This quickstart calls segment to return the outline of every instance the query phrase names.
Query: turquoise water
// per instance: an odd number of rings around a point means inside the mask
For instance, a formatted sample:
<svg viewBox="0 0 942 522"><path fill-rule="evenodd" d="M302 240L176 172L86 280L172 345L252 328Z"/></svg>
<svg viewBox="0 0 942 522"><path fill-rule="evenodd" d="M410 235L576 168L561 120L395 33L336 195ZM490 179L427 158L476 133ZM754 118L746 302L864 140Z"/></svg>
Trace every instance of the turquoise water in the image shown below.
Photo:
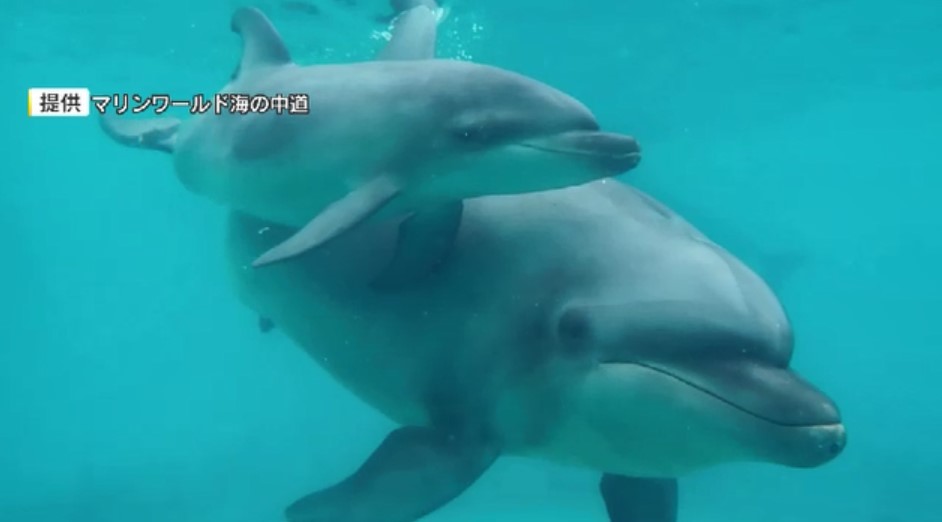
<svg viewBox="0 0 942 522"><path fill-rule="evenodd" d="M848 448L835 462L811 471L738 463L698 473L681 481L681 521L808 521L917 522L942 520L935 494L942 465L942 419L938 410L942 332L938 327L942 219L939 215L942 121L942 4L936 1L758 0L521 2L455 0L444 23L440 55L464 57L522 72L570 92L591 107L605 127L633 134L645 149L644 163L624 179L654 194L768 278L792 316L798 340L794 365L838 402L849 430ZM13 0L0 7L4 99L0 223L6 236L0 268L0 448L0 520L100 522L121 521L280 521L282 508L317 484L346 476L393 425L347 393L283 336L259 334L255 316L237 302L222 268L223 210L185 191L173 176L167 156L114 146L91 119L27 119L22 109L28 86L87 86L94 92L164 92L184 96L216 90L231 74L240 48L228 25L235 1L135 4L108 0L91 3ZM501 460L473 488L427 520L605 520L594 473L509 457ZM382 44L371 16L386 9L383 1L362 2L355 12L336 7L317 16L287 11L271 0L258 4L268 12L300 62L342 61L369 57Z"/></svg>

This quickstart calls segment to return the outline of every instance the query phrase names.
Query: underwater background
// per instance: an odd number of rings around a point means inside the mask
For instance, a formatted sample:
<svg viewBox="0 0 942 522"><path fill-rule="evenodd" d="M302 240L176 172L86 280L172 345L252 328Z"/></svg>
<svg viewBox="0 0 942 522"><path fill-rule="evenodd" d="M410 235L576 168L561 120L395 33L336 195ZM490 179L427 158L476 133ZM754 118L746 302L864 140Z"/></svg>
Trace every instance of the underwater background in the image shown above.
<svg viewBox="0 0 942 522"><path fill-rule="evenodd" d="M848 448L836 461L814 470L731 463L681 480L681 522L785 521L942 522L937 486L942 475L942 348L940 258L942 254L942 138L942 2L935 0L585 0L452 0L440 34L439 56L471 59L528 74L576 96L596 113L603 127L635 135L644 149L644 162L623 179L657 197L767 278L790 313L797 339L794 366L838 402L848 429ZM238 38L228 28L235 1L5 0L0 7L0 125L0 232L0 522L159 522L238 522L282 520L282 508L302 495L349 474L371 451L393 425L340 387L281 333L260 334L254 314L238 302L223 268L223 209L187 192L173 176L168 156L119 147L105 137L94 118L28 118L23 110L28 87L89 87L93 93L211 93L227 80L239 56ZM466 493L426 519L430 521L606 520L595 473L504 457ZM259 0L300 63L367 60L382 44L384 0L359 0L356 6L312 0L320 9L289 9L276 0Z"/></svg>

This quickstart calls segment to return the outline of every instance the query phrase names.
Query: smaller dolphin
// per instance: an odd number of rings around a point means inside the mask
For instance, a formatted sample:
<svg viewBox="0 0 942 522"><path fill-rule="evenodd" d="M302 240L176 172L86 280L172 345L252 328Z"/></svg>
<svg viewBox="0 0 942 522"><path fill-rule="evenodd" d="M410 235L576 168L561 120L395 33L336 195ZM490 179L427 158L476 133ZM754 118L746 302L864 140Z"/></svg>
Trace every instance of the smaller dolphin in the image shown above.
<svg viewBox="0 0 942 522"><path fill-rule="evenodd" d="M517 73L482 64L434 58L435 13L426 2L417 2L394 23L393 38L375 61L309 66L296 66L272 23L258 9L242 8L233 13L231 27L243 39L243 55L237 71L221 93L275 96L308 95L309 114L206 112L183 121L102 119L106 132L120 143L173 153L176 174L187 188L238 211L301 230L259 257L252 265L260 266L292 257L315 248L373 217L410 216L400 227L399 245L406 251L441 259L449 249L460 222L464 199L487 195L519 194L573 186L627 172L640 162L640 147L631 136L602 132L595 117L581 102L554 88Z"/></svg>

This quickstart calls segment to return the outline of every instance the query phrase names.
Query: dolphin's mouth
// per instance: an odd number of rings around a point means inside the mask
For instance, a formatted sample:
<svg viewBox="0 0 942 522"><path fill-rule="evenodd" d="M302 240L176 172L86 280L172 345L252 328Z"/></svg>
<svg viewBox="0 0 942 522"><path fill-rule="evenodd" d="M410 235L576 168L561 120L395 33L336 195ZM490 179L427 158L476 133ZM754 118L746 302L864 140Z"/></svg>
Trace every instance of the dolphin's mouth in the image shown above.
<svg viewBox="0 0 942 522"><path fill-rule="evenodd" d="M767 424L785 428L814 428L840 425L842 421L838 412L829 399L807 386L796 377L789 387L777 387L772 394L761 388L748 386L747 382L736 382L741 386L746 385L746 394L740 389L740 394L746 397L751 397L751 401L735 399L732 393L723 393L719 386L710 386L701 379L692 378L683 371L673 371L660 365L634 361L628 362L612 361L601 364L631 365L655 372L706 395L732 408ZM775 372L791 374L776 368ZM801 386L792 389L795 383Z"/></svg>
<svg viewBox="0 0 942 522"><path fill-rule="evenodd" d="M595 131L572 131L556 135L534 139L519 143L519 146L551 153L583 158L597 167L617 174L633 169L639 164L641 157L641 149L636 140L630 136L621 134Z"/></svg>
<svg viewBox="0 0 942 522"><path fill-rule="evenodd" d="M665 368L657 362L620 361L600 362L602 381L613 379L624 381L608 384L619 399L626 393L647 398L658 406L658 415L674 426L685 425L692 429L704 425L744 452L748 459L775 463L794 468L814 468L831 461L843 452L846 446L846 430L835 408L820 404L816 397L830 405L830 400L809 386L781 389L781 381L775 380L768 386L741 381L731 383L736 389L715 380L731 378L730 374L708 368L703 372L692 373L683 367ZM725 361L729 364L749 366L750 361ZM779 371L794 373L784 368L774 368ZM759 379L767 376L761 372L756 372ZM796 374L795 382L802 381Z"/></svg>

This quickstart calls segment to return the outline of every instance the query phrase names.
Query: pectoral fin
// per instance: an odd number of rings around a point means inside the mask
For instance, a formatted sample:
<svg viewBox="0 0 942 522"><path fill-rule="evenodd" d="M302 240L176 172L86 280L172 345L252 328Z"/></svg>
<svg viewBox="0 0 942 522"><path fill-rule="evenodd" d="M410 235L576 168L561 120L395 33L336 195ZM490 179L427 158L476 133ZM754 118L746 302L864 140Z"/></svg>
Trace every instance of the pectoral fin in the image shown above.
<svg viewBox="0 0 942 522"><path fill-rule="evenodd" d="M405 427L393 431L358 470L340 483L302 498L287 508L286 515L289 522L412 522L437 509L462 493L486 471L498 456L498 450L484 443L474 442L433 428Z"/></svg>
<svg viewBox="0 0 942 522"><path fill-rule="evenodd" d="M129 118L112 115L104 115L99 120L100 125L106 134L115 141L126 146L160 151L169 153L173 153L177 132L181 121L175 118L167 117L161 117L145 119Z"/></svg>
<svg viewBox="0 0 942 522"><path fill-rule="evenodd" d="M399 187L391 177L382 175L361 186L341 199L331 204L300 230L283 242L263 254L253 262L253 266L258 267L291 258L322 245L331 239L351 229L374 214L399 193Z"/></svg>
<svg viewBox="0 0 942 522"><path fill-rule="evenodd" d="M610 522L677 522L678 487L676 479L656 479L628 477L620 475L604 474L600 482L600 491L603 497Z"/></svg>
<svg viewBox="0 0 942 522"><path fill-rule="evenodd" d="M416 283L433 271L448 255L457 235L463 211L463 203L459 200L431 209L424 209L407 218L399 227L396 247L392 258L380 275L375 278L372 285L375 290L383 292L391 292L402 289Z"/></svg>

